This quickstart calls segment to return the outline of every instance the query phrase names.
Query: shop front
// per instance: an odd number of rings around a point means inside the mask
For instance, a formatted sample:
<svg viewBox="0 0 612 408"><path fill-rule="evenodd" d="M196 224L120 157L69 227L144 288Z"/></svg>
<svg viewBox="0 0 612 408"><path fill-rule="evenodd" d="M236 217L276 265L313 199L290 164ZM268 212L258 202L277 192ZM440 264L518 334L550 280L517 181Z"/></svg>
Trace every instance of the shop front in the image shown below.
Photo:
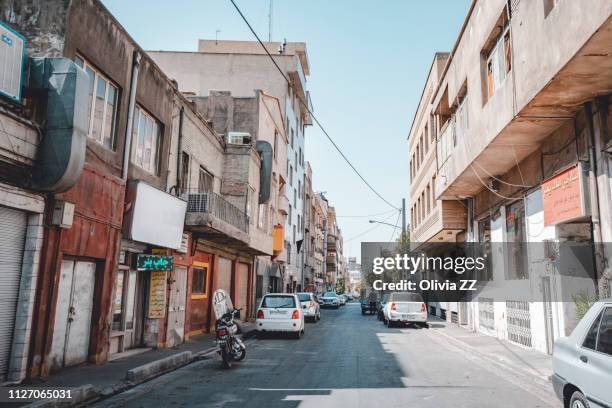
<svg viewBox="0 0 612 408"><path fill-rule="evenodd" d="M112 326L110 341L111 358L118 358L128 353L180 343L184 338L185 306L187 271L184 265L174 264L175 258L171 250L184 251L183 227L186 208L186 202L140 181L130 182L126 196L126 208L129 208L124 221L124 239L122 240L118 266L113 287Z"/></svg>

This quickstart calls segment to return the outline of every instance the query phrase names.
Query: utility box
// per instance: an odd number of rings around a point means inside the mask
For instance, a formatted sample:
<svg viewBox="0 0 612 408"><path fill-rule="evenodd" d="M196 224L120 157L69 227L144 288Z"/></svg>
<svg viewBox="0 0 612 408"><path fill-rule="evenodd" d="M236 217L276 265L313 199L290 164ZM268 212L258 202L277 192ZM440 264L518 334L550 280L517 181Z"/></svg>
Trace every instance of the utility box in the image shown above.
<svg viewBox="0 0 612 408"><path fill-rule="evenodd" d="M52 224L59 227L68 229L72 227L73 222L75 205L72 203L64 201L56 201L54 207L52 218Z"/></svg>
<svg viewBox="0 0 612 408"><path fill-rule="evenodd" d="M23 76L24 54L26 40L23 36L6 24L0 20L0 96L3 96L15 102L20 102Z"/></svg>

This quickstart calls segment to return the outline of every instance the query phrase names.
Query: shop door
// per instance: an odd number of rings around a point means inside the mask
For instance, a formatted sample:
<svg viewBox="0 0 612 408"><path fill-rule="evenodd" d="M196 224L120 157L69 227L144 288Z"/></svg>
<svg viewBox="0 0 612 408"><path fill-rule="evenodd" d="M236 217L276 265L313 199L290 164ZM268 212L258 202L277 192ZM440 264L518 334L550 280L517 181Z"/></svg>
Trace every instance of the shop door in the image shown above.
<svg viewBox="0 0 612 408"><path fill-rule="evenodd" d="M8 369L8 364L10 355L19 289L26 228L26 213L0 206L0 260L0 315L0 383L5 382Z"/></svg>
<svg viewBox="0 0 612 408"><path fill-rule="evenodd" d="M93 305L93 296L95 280L95 263L69 260L62 260L61 272L54 328L51 358L53 368L75 365L86 361L88 356L91 320Z"/></svg>
<svg viewBox="0 0 612 408"><path fill-rule="evenodd" d="M173 281L171 286L168 307L168 318L166 347L172 347L182 343L184 338L186 301L187 273L187 269L183 267L176 267L173 276Z"/></svg>
<svg viewBox="0 0 612 408"><path fill-rule="evenodd" d="M241 320L246 320L247 316L248 294L248 283L249 265L242 263L237 263L236 273L235 278L235 290L236 298L234 304L236 308L242 308L241 316Z"/></svg>
<svg viewBox="0 0 612 408"><path fill-rule="evenodd" d="M223 289L229 293L231 293L231 281L232 261L226 258L219 257L218 262L218 267L216 273L216 289Z"/></svg>

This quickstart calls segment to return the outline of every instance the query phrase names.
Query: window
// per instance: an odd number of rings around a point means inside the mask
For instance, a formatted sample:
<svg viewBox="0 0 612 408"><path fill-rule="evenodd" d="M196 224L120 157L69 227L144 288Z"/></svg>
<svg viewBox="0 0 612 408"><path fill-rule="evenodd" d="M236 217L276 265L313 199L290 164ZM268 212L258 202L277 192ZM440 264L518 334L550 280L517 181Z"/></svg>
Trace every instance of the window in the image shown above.
<svg viewBox="0 0 612 408"><path fill-rule="evenodd" d="M258 228L263 229L265 224L265 217L267 212L266 209L266 205L264 202L263 204L259 204L258 211Z"/></svg>
<svg viewBox="0 0 612 408"><path fill-rule="evenodd" d="M291 165L289 165L289 185L292 186L293 184L293 166Z"/></svg>
<svg viewBox="0 0 612 408"><path fill-rule="evenodd" d="M303 157L302 150L303 149L299 148L299 161L302 166L303 166Z"/></svg>
<svg viewBox="0 0 612 408"><path fill-rule="evenodd" d="M465 137L469 128L467 100L467 95L461 101L454 115L455 125L455 146L458 139Z"/></svg>
<svg viewBox="0 0 612 408"><path fill-rule="evenodd" d="M111 81L96 70L82 58L78 56L75 59L76 64L82 68L88 73L89 79L89 89L88 110L89 114L88 127L88 136L92 139L106 147L112 150L114 143L115 126L117 106L118 89Z"/></svg>
<svg viewBox="0 0 612 408"><path fill-rule="evenodd" d="M612 355L612 307L609 307L604 310L601 321L600 325L596 350L605 354Z"/></svg>
<svg viewBox="0 0 612 408"><path fill-rule="evenodd" d="M297 191L294 187L293 191L294 193L294 199L293 202L294 200L294 205L297 209Z"/></svg>
<svg viewBox="0 0 612 408"><path fill-rule="evenodd" d="M294 245L296 242L296 225L293 225L292 232L293 232L293 236L292 239Z"/></svg>
<svg viewBox="0 0 612 408"><path fill-rule="evenodd" d="M511 49L509 25L504 20L506 19L500 19L500 26L496 29L501 29L501 33L495 40L491 49L487 54L486 63L486 81L487 97L490 98L501 86L511 70Z"/></svg>
<svg viewBox="0 0 612 408"><path fill-rule="evenodd" d="M137 106L135 109L133 129L133 150L132 159L133 163L148 172L157 175L158 170L160 143L160 127L157 121L154 119L141 108Z"/></svg>
<svg viewBox="0 0 612 408"><path fill-rule="evenodd" d="M596 349L597 343L598 332L601 320L602 320L603 312L601 312L597 317L591 326L583 342L582 347L594 350Z"/></svg>
<svg viewBox="0 0 612 408"><path fill-rule="evenodd" d="M506 248L506 253L508 265L507 271L509 274L509 279L528 279L528 271L527 255L526 240L526 224L524 203L522 199L506 207L506 235L507 239Z"/></svg>
<svg viewBox="0 0 612 408"><path fill-rule="evenodd" d="M297 150L294 154L294 162L296 165L296 170L297 170L299 163L298 159L298 155Z"/></svg>
<svg viewBox="0 0 612 408"><path fill-rule="evenodd" d="M202 167L201 166L199 170L198 191L201 193L206 193L213 192L214 176Z"/></svg>
<svg viewBox="0 0 612 408"><path fill-rule="evenodd" d="M288 210L288 215L287 220L290 225L292 221L292 207L290 204Z"/></svg>
<svg viewBox="0 0 612 408"><path fill-rule="evenodd" d="M207 276L208 268L204 266L193 267L192 276L192 283L191 294L207 294Z"/></svg>
<svg viewBox="0 0 612 408"><path fill-rule="evenodd" d="M184 192L189 190L189 181L190 157L186 152L182 152L181 157L181 170L180 189Z"/></svg>
<svg viewBox="0 0 612 408"><path fill-rule="evenodd" d="M278 158L277 157L278 143L278 133L275 129L274 133L274 137L273 154L274 159Z"/></svg>
<svg viewBox="0 0 612 408"><path fill-rule="evenodd" d="M559 2L561 0L543 0L544 10L544 14L546 18L550 13L556 6Z"/></svg>
<svg viewBox="0 0 612 408"><path fill-rule="evenodd" d="M292 129L290 129L290 143L292 149L294 146L294 130Z"/></svg>

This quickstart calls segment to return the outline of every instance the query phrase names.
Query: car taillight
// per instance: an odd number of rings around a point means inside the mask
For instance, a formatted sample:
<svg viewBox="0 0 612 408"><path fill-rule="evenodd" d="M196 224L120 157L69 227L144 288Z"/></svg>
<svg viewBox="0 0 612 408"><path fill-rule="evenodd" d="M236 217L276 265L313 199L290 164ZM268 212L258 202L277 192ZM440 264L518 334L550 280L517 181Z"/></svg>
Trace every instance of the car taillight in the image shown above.
<svg viewBox="0 0 612 408"><path fill-rule="evenodd" d="M264 319L264 314L263 310L259 309L261 310L258 310L257 315L257 319Z"/></svg>
<svg viewBox="0 0 612 408"><path fill-rule="evenodd" d="M218 335L221 337L222 337L227 335L227 333L226 329L221 329L218 331Z"/></svg>
<svg viewBox="0 0 612 408"><path fill-rule="evenodd" d="M395 303L391 303L390 309L393 311L396 311L397 309L396 305Z"/></svg>
<svg viewBox="0 0 612 408"><path fill-rule="evenodd" d="M426 306L423 302L421 305L421 312L426 312Z"/></svg>
<svg viewBox="0 0 612 408"><path fill-rule="evenodd" d="M292 314L292 319L299 319L299 311L296 309L295 309Z"/></svg>

